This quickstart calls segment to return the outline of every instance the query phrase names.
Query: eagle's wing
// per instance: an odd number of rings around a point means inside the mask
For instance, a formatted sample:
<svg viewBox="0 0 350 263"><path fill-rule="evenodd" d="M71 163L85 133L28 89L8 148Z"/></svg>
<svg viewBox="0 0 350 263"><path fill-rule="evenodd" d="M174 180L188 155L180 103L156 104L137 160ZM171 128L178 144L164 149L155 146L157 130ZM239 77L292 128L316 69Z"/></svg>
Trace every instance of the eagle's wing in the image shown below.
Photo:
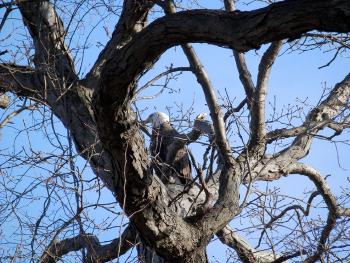
<svg viewBox="0 0 350 263"><path fill-rule="evenodd" d="M201 133L210 135L214 135L215 132L214 129L212 122L207 120L201 119L196 119L194 122L194 128L200 131Z"/></svg>
<svg viewBox="0 0 350 263"><path fill-rule="evenodd" d="M169 181L170 177L177 178L182 183L186 183L192 179L191 174L191 164L186 146L184 145L174 151L171 151L177 147L172 148L177 139L179 133L172 127L170 123L164 123L157 129L153 129L150 148L154 163L154 168L157 175L163 180ZM163 164L167 166L162 168Z"/></svg>
<svg viewBox="0 0 350 263"><path fill-rule="evenodd" d="M192 180L191 171L191 164L190 159L188 153L187 147L185 145L184 147L183 147L177 152L173 164L174 169L177 171L179 179L180 179L181 183L185 184Z"/></svg>

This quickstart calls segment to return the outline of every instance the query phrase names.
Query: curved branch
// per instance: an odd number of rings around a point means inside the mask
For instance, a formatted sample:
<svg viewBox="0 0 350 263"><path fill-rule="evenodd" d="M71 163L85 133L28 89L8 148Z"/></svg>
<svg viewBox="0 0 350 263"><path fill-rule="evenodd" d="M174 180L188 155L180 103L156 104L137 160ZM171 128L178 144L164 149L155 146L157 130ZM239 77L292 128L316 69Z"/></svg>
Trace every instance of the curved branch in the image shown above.
<svg viewBox="0 0 350 263"><path fill-rule="evenodd" d="M231 165L223 166L223 178L231 178L224 189L220 189L219 200L210 212L204 215L198 224L199 230L184 222L166 207L166 198L164 186L154 178L150 178L147 173L148 167L147 155L144 150L144 145L129 106L135 91L135 84L140 74L153 65L159 56L166 50L175 45L190 42L204 42L234 48L239 51L249 50L265 43L284 38L295 37L309 30L342 31L349 31L350 2L344 0L330 1L322 0L317 2L309 0L302 1L285 1L270 5L269 7L250 12L230 12L199 10L188 11L169 15L163 18L158 19L133 37L131 41L122 48L114 52L103 68L101 86L95 91L94 102L95 114L100 138L104 146L112 155L115 162L113 175L120 177L115 182L116 188L120 194L118 198L120 202L125 201L125 210L137 227L142 227L143 237L157 248L157 252L163 253L169 258L172 248L177 255L193 249L193 243L187 248L176 246L176 240L192 239L197 237L198 232L216 232L226 224L238 210L238 191L231 191L238 188L240 184L238 173ZM159 238L166 239L165 243L172 244L170 249L163 251L158 242ZM158 227L164 227L169 236L163 237L158 236ZM208 241L203 238L197 246L203 245ZM164 214L172 218L170 224ZM220 214L220 220L216 219Z"/></svg>
<svg viewBox="0 0 350 263"><path fill-rule="evenodd" d="M86 76L84 80L85 85L94 90L99 83L101 75L101 72L107 60L112 56L116 49L119 49L126 45L134 36L134 35L142 30L147 25L147 21L148 13L153 6L155 1L147 0L126 0L123 4L122 14L121 15L116 26L111 39L107 44L105 48L100 53L97 60L94 65L90 71Z"/></svg>
<svg viewBox="0 0 350 263"><path fill-rule="evenodd" d="M301 134L297 136L290 147L281 152L279 157L284 158L288 158L291 160L298 160L304 157L308 152L311 146L312 140L315 134L320 130L330 123L332 118L336 117L344 108L348 106L350 95L350 74L345 77L345 79L336 85L325 100L321 102L319 106L315 107L307 116L305 122L304 120L303 126L309 128L315 122L319 122L319 125L316 124L314 130L312 134L306 133Z"/></svg>
<svg viewBox="0 0 350 263"><path fill-rule="evenodd" d="M239 51L246 51L275 40L289 38L294 38L307 31L316 30L346 32L350 30L349 20L350 14L349 2L345 0L321 1L304 0L302 1L285 1L276 3L264 8L248 12L228 12L213 10L195 10L171 14L155 21L139 33L125 46L111 55L103 70L103 82L107 84L103 89L105 94L103 100L106 104L110 104L115 102L120 103L125 99L127 93L133 92L133 84L139 74L152 65L156 59L170 47L188 42L204 42L221 46L228 46Z"/></svg>
<svg viewBox="0 0 350 263"><path fill-rule="evenodd" d="M322 196L329 210L326 224L322 230L320 238L318 242L317 248L313 255L310 256L303 262L312 263L316 262L327 248L325 245L329 237L331 232L336 225L336 220L341 216L348 216L344 212L344 208L342 208L338 205L335 196L331 192L324 178L313 168L304 164L300 163L296 163L291 166L289 170L289 174L299 174L307 176L315 185L318 191Z"/></svg>
<svg viewBox="0 0 350 263"><path fill-rule="evenodd" d="M221 242L234 249L240 259L244 263L268 263L275 262L273 253L269 253L257 251L233 230L227 225L221 230L216 234L219 238ZM279 261L282 262L284 261Z"/></svg>
<svg viewBox="0 0 350 263"><path fill-rule="evenodd" d="M318 191L322 196L327 206L329 211L333 216L338 217L338 205L336 199L331 192L326 181L325 180L318 172L318 171L310 166L306 165L302 163L295 163L289 167L288 172L290 174L299 174L307 176L315 185Z"/></svg>
<svg viewBox="0 0 350 263"><path fill-rule="evenodd" d="M326 249L325 245L329 237L331 232L335 226L337 218L341 216L348 216L347 213L344 213L345 209L338 206L337 201L335 197L331 192L324 178L319 174L317 170L307 165L300 163L295 163L290 165L286 174L298 174L306 176L314 183L317 189L317 192L314 192L310 197L308 202L310 203L313 198L319 193L323 198L327 206L328 210L328 216L326 224L323 229L320 236L317 247L316 251L304 261L310 263L315 262L319 259L321 255ZM299 206L294 206L286 208L281 214L276 217L272 218L270 222L265 226L267 227L271 224L276 220L285 214L288 210L293 209L300 209L306 216L309 212L309 203L306 210ZM300 253L295 253L290 255L276 260L276 262L281 262L281 259L293 257L300 255Z"/></svg>
<svg viewBox="0 0 350 263"><path fill-rule="evenodd" d="M15 116L19 114L25 110L31 110L36 108L36 106L35 105L31 105L29 106L23 106L20 108L12 112L5 117L0 123L0 129L4 128Z"/></svg>
<svg viewBox="0 0 350 263"><path fill-rule="evenodd" d="M288 168L307 154L312 144L313 139L317 132L334 121L331 120L336 117L348 106L350 95L350 73L341 82L336 85L327 98L323 101L308 114L303 124L298 127L290 129L281 129L273 131L267 134L268 141L271 142L279 138L290 137L296 137L290 146L278 153L272 158L264 158L254 167L252 177L258 180L265 180L269 181L276 180L288 173Z"/></svg>
<svg viewBox="0 0 350 263"><path fill-rule="evenodd" d="M135 245L136 235L136 231L130 226L126 228L120 238L114 239L111 243L104 245L100 245L100 243L96 236L88 234L81 234L72 238L68 238L57 242L53 242L50 247L47 248L41 257L38 262L43 263L54 263L60 260L65 255L71 252L80 250L84 248L88 250L88 262L106 262L116 258L126 253L129 249Z"/></svg>
<svg viewBox="0 0 350 263"><path fill-rule="evenodd" d="M308 258L303 261L306 263L313 263L319 260L322 254L327 248L326 243L329 237L331 232L334 228L336 225L336 221L337 217L333 214L330 212L329 212L326 224L322 230L320 238L318 242L317 248L313 255L309 256Z"/></svg>
<svg viewBox="0 0 350 263"><path fill-rule="evenodd" d="M236 233L227 225L216 234L219 238L222 243L227 245L235 250L238 256L243 263L258 263L263 261L259 260L255 254L256 252L253 247L252 247L241 237Z"/></svg>

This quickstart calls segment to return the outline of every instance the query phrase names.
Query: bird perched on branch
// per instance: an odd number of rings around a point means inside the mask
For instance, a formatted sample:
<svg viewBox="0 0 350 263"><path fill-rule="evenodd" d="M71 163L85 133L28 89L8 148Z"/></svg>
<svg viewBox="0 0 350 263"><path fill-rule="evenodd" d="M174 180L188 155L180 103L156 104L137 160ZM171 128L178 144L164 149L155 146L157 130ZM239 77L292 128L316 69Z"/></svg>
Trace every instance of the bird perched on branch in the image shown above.
<svg viewBox="0 0 350 263"><path fill-rule="evenodd" d="M193 125L195 129L199 130L201 133L202 134L207 134L210 138L210 136L214 136L214 128L212 122L205 119L207 115L206 113L200 113L196 118Z"/></svg>
<svg viewBox="0 0 350 263"><path fill-rule="evenodd" d="M152 167L163 182L178 183L185 184L192 180L191 173L191 165L187 150L186 144L184 143L176 149L173 147L176 140L181 140L181 135L173 127L170 122L170 117L166 114L161 112L157 112L151 114L143 123L152 123L152 130L150 148L153 163Z"/></svg>
<svg viewBox="0 0 350 263"><path fill-rule="evenodd" d="M202 133L211 133L213 129L211 124L204 120L206 115L205 113L199 114L196 118L191 132L187 134L181 134L171 125L169 116L167 114L160 112L155 112L148 116L148 118L142 124L152 123L152 131L150 149L153 163L152 167L155 171L157 175L164 182L178 183L185 184L192 180L191 171L191 164L186 145L191 142L197 140Z"/></svg>

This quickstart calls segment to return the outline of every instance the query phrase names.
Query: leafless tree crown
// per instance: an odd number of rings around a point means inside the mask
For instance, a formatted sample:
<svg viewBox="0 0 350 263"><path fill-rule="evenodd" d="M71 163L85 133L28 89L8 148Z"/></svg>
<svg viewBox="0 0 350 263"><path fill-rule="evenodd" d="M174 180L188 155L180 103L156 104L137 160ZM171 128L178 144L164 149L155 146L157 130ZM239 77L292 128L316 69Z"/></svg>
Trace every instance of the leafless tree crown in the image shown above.
<svg viewBox="0 0 350 263"><path fill-rule="evenodd" d="M313 98L298 98L294 103L281 107L278 100L290 83L281 82L273 100L268 94L270 77L275 61L317 52L325 57L324 63L318 65L320 74L325 70L348 58L350 43L350 0L219 1L179 0L78 0L56 1L32 0L2 0L0 4L0 133L0 262L13 262L208 262L207 245L218 240L227 248L227 262L348 262L350 255L350 204L349 177L335 174L330 175L311 165L308 156L319 143L325 144L319 154L336 161L328 164L344 170L341 155L349 159L350 87L350 73L335 83L323 82L320 92L313 91ZM208 43L220 54L224 50L235 65L230 74L239 77L241 85L218 87L196 52ZM170 115L170 123L157 129L143 122L150 112L163 111ZM246 56L255 52L256 74L248 65ZM178 164L190 164L186 171L190 176L183 180ZM181 102L196 90L192 105ZM187 82L191 75L197 83L181 82L183 77ZM184 57L187 61L178 62L175 57ZM199 115L204 109L210 116Z"/></svg>

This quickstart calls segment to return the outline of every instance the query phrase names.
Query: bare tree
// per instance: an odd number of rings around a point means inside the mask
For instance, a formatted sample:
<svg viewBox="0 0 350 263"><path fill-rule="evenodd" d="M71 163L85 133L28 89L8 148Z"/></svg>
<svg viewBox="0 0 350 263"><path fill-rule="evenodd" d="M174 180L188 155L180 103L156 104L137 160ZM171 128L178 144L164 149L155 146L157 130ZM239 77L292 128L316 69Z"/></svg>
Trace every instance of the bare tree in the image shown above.
<svg viewBox="0 0 350 263"><path fill-rule="evenodd" d="M20 114L26 114L26 121L11 132L16 135L12 149L1 149L0 169L1 189L0 221L17 227L10 235L11 229L1 229L1 261L13 262L17 260L47 262L67 261L104 262L115 260L136 248L139 262L208 262L206 247L215 238L232 249L228 261L255 262L345 262L350 255L349 187L344 185L342 192L336 193L328 186L327 177L305 161L316 137L336 144L339 137L345 145L349 143L343 132L349 125L350 74L330 89L325 88L318 104L304 109L296 104L281 112L275 109L269 117L267 113L267 95L271 69L281 50L285 52L305 51L325 48L334 54L325 67L336 61L337 57L349 51L350 5L349 0L320 0L246 1L267 6L246 12L238 11L233 0L217 1L223 9L202 9L201 1L141 0L108 1L104 0L55 1L19 0L0 2L3 13L0 29L3 33L0 70L0 107L2 111L0 129L11 128L11 121ZM168 83L184 72L192 72L201 87L210 116L212 131L204 130L199 119L194 120L192 111L177 113L182 121L167 146L167 158L160 161L147 150L150 132L143 124L144 114L137 101L145 98L154 103L163 91L171 89ZM191 43L205 43L232 50L244 93L244 99L235 105L233 95L218 93ZM174 173L172 165L179 151L200 140L205 149L202 157L187 151L192 164L192 181L174 183L163 179L159 173ZM289 193L285 195L268 183L263 191L260 186L264 182L274 182L294 174L306 176L315 187L301 199ZM79 39L79 32L87 24L89 38L100 23L110 38L103 48L87 75L84 60L89 52L88 39ZM189 66L168 68L152 77L147 75L163 53L176 46L180 47L188 60ZM248 68L244 52L264 46L255 82ZM160 85L160 91L151 96L141 94L152 85ZM39 149L32 148L32 141L44 136L46 145ZM246 226L240 230L230 226L231 221L240 218ZM112 31L105 22L108 16L118 20ZM5 42L18 32L21 40L16 44ZM35 206L37 210L31 214L24 211L26 206ZM109 216L94 216L94 210L105 211ZM26 28L10 22L19 18ZM330 136L321 132L325 128L334 131ZM187 131L182 127L195 122ZM250 234L255 240L245 241ZM9 140L7 132L1 139ZM154 168L155 163L160 166L158 172ZM113 236L103 237L106 231Z"/></svg>

